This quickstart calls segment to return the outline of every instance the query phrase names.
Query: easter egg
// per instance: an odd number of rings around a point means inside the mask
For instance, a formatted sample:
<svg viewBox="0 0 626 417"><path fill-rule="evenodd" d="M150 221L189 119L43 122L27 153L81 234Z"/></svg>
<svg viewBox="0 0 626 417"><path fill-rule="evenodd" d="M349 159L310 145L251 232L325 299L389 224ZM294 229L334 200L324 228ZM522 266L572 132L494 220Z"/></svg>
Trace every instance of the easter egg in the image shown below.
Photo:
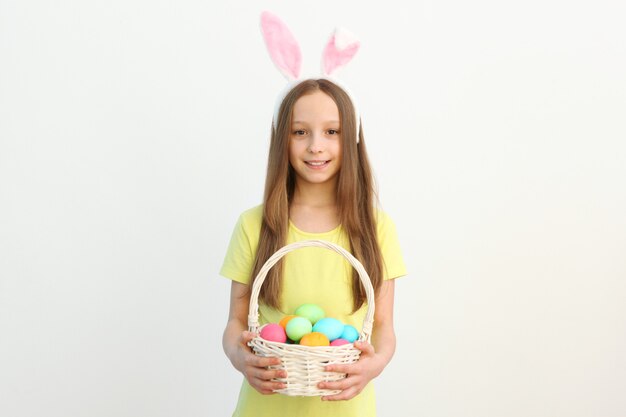
<svg viewBox="0 0 626 417"><path fill-rule="evenodd" d="M333 340L330 344L330 346L339 346L352 343L345 339L340 338Z"/></svg>
<svg viewBox="0 0 626 417"><path fill-rule="evenodd" d="M359 335L359 333L357 329L353 326L349 325L345 325L342 333L340 337L341 338L346 340L352 343L358 339Z"/></svg>
<svg viewBox="0 0 626 417"><path fill-rule="evenodd" d="M286 333L289 338L295 342L299 342L302 337L306 334L311 332L312 328L312 324L307 318L298 316L293 318L287 323L286 328Z"/></svg>
<svg viewBox="0 0 626 417"><path fill-rule="evenodd" d="M286 328L287 323L293 318L297 316L295 315L287 315L280 320L279 324L283 329L287 329Z"/></svg>
<svg viewBox="0 0 626 417"><path fill-rule="evenodd" d="M300 306L295 310L295 315L307 318L313 325L319 320L325 317L325 313L323 309L317 305L313 304L304 304Z"/></svg>
<svg viewBox="0 0 626 417"><path fill-rule="evenodd" d="M311 346L329 346L330 344L329 339L322 333L316 332L312 332L303 336L300 341L300 345Z"/></svg>
<svg viewBox="0 0 626 417"><path fill-rule="evenodd" d="M262 327L260 333L260 337L264 339L264 340L285 343L287 338L285 331L280 325L274 323L270 323Z"/></svg>
<svg viewBox="0 0 626 417"><path fill-rule="evenodd" d="M323 318L317 321L313 327L313 331L322 333L326 335L331 341L336 339L340 337L344 329L344 324L340 321L336 319L332 318Z"/></svg>

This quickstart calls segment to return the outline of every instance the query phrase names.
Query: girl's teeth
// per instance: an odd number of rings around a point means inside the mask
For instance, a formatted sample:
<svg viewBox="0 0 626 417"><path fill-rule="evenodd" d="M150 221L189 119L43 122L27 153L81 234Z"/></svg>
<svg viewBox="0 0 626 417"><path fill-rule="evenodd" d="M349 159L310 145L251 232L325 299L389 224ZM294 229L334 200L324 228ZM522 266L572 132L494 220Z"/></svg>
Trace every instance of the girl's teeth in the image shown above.
<svg viewBox="0 0 626 417"><path fill-rule="evenodd" d="M323 162L306 162L309 164L315 166L320 166L325 164L327 162L325 161Z"/></svg>

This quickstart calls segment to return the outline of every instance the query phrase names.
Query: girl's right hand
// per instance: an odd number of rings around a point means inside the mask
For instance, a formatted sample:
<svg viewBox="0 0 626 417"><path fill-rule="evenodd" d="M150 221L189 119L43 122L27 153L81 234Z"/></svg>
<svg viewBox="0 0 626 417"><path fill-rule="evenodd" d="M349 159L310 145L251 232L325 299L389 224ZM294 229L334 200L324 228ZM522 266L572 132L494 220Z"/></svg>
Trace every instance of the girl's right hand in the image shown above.
<svg viewBox="0 0 626 417"><path fill-rule="evenodd" d="M280 359L273 357L262 357L255 355L247 344L250 341L255 337L254 333L247 331L243 331L239 340L233 363L236 369L242 373L250 385L263 395L276 394L272 391L286 388L286 384L271 380L275 378L285 378L287 373L283 370L268 370L267 367L271 365L280 365Z"/></svg>

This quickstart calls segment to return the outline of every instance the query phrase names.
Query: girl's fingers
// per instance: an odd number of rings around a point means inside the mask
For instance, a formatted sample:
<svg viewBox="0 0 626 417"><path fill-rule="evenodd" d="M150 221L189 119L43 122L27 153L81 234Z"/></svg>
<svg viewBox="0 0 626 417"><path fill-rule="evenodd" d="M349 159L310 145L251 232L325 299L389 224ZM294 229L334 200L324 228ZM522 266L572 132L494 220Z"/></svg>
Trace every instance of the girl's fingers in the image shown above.
<svg viewBox="0 0 626 417"><path fill-rule="evenodd" d="M274 381L268 381L256 378L251 381L251 385L260 392L264 394L273 394L275 390L283 389L287 386L283 383Z"/></svg>
<svg viewBox="0 0 626 417"><path fill-rule="evenodd" d="M277 358L260 358L256 357L252 358L244 374L248 380L248 382L260 392L264 390L284 389L284 384L273 380L287 377L286 371L282 369L266 369L269 364L281 363ZM265 366L256 366L257 361Z"/></svg>
<svg viewBox="0 0 626 417"><path fill-rule="evenodd" d="M252 353L246 345L257 335L248 331L243 331L240 338L241 344L245 347L248 352L245 356L245 361L247 368L245 374L251 386L264 395L269 395L274 394L274 390L284 389L286 386L284 383L272 380L280 378L285 378L287 375L284 370L276 369L267 369L267 367L281 365L280 359L275 357L264 357L258 356Z"/></svg>
<svg viewBox="0 0 626 417"><path fill-rule="evenodd" d="M351 387L351 388L345 390L338 394L329 396L325 396L321 398L324 401L333 401L348 400L352 398L358 394L359 392L355 387Z"/></svg>
<svg viewBox="0 0 626 417"><path fill-rule="evenodd" d="M241 337L241 342L245 344L246 343L252 340L256 335L254 333L247 331L243 331Z"/></svg>
<svg viewBox="0 0 626 417"><path fill-rule="evenodd" d="M281 362L279 358L271 357L259 357L255 355L254 354L254 359L252 362L253 366L265 368L271 366L277 366L281 364Z"/></svg>
<svg viewBox="0 0 626 417"><path fill-rule="evenodd" d="M283 370L261 370L258 374L257 378L261 380L265 380L268 381L274 379L281 378L285 378L287 375L285 371Z"/></svg>
<svg viewBox="0 0 626 417"><path fill-rule="evenodd" d="M318 388L322 389L335 390L339 390L343 391L354 386L356 381L355 382L355 378L349 377L336 381L327 381L318 383Z"/></svg>
<svg viewBox="0 0 626 417"><path fill-rule="evenodd" d="M251 366L264 368L270 366L276 366L281 364L280 359L275 357L262 357L252 354L251 354L246 357L246 363Z"/></svg>
<svg viewBox="0 0 626 417"><path fill-rule="evenodd" d="M363 354L371 355L375 353L374 347L369 343L365 342L357 341L353 344L357 349L361 350Z"/></svg>
<svg viewBox="0 0 626 417"><path fill-rule="evenodd" d="M356 369L356 365L350 364L335 364L333 365L328 365L324 367L324 370L330 372L344 373L349 375L355 373Z"/></svg>
<svg viewBox="0 0 626 417"><path fill-rule="evenodd" d="M266 389L262 389L253 385L253 388L257 390L260 394L265 395L271 395L276 393L271 390Z"/></svg>
<svg viewBox="0 0 626 417"><path fill-rule="evenodd" d="M350 374L357 373L360 369L359 362L352 364L346 364L342 365L340 364L329 365L324 368L325 371L332 372L336 372ZM375 350L373 346L366 342L355 341L354 345L357 349L361 350L361 358L375 354Z"/></svg>

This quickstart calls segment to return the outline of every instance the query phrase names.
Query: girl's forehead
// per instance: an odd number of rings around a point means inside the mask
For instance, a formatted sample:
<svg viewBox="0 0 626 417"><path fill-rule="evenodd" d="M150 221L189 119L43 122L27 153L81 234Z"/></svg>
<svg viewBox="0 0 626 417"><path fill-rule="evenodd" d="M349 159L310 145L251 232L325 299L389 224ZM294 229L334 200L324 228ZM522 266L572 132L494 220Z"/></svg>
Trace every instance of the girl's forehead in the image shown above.
<svg viewBox="0 0 626 417"><path fill-rule="evenodd" d="M337 106L333 99L325 93L317 90L316 92L302 96L295 102L293 110L293 118L294 122L313 118L339 121L339 111Z"/></svg>

